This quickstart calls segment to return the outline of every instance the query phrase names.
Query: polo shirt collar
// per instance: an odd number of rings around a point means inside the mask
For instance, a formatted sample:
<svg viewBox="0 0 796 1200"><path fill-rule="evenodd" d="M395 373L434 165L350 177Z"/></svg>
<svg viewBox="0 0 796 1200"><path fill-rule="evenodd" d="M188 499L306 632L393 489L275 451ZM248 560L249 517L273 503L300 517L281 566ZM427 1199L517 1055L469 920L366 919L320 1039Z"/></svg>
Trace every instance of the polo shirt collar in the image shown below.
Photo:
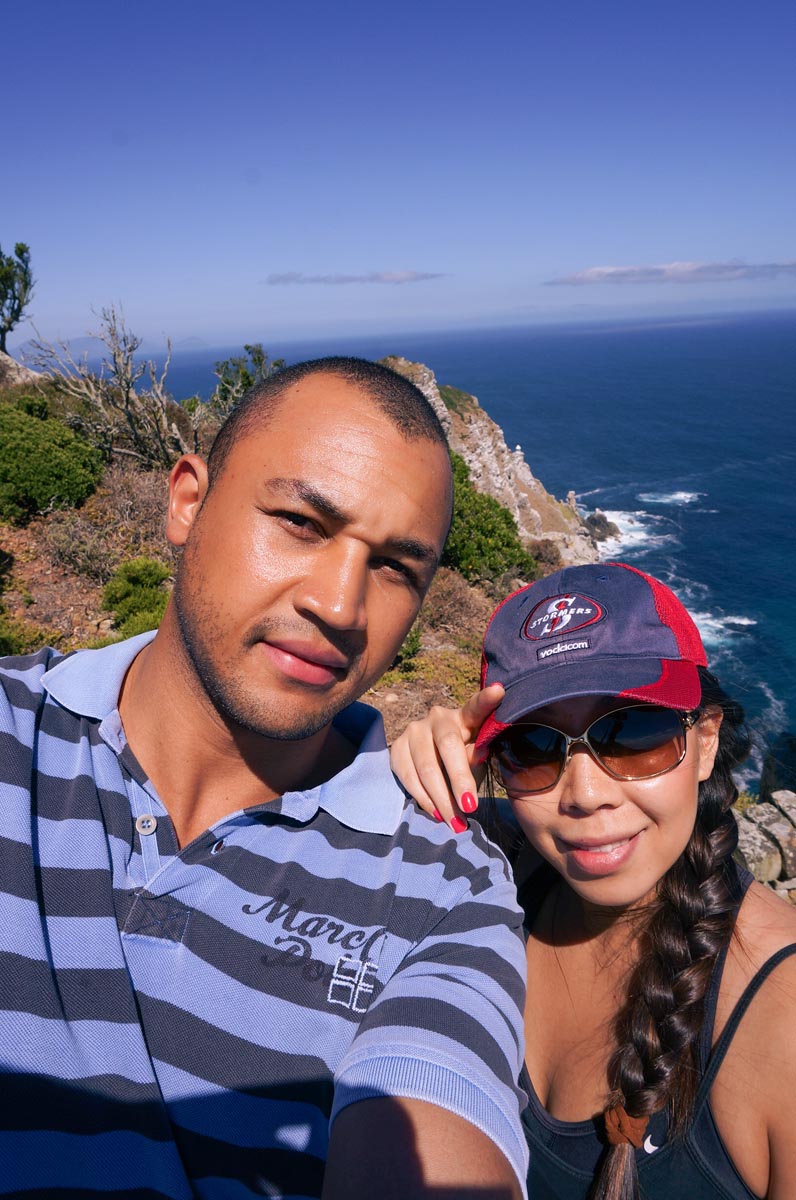
<svg viewBox="0 0 796 1200"><path fill-rule="evenodd" d="M405 795L391 771L381 713L366 704L354 703L335 717L335 727L358 748L357 756L349 766L318 787L301 792L285 793L281 809L286 812L300 796L304 806L320 807L348 827L364 832L390 835L395 832L406 802ZM42 684L52 698L72 713L102 721L116 713L120 691L126 674L135 657L156 635L151 631L97 650L82 650L68 656L43 675Z"/></svg>
<svg viewBox="0 0 796 1200"><path fill-rule="evenodd" d="M362 703L354 703L339 713L334 722L336 728L359 749L356 757L348 766L316 789L319 805L343 824L362 832L392 834L397 828L406 803L406 796L391 770L382 717L377 709Z"/></svg>
<svg viewBox="0 0 796 1200"><path fill-rule="evenodd" d="M96 650L82 650L68 656L43 675L42 684L52 698L68 710L82 716L102 720L113 713L117 709L120 692L126 674L135 657L155 637L155 630Z"/></svg>

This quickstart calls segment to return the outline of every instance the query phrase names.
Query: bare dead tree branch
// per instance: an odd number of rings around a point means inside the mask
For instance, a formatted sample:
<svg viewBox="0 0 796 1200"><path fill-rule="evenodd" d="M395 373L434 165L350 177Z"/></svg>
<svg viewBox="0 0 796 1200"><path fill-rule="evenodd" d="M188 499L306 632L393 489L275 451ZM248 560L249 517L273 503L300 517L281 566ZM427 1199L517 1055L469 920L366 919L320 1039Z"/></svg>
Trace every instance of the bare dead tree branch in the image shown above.
<svg viewBox="0 0 796 1200"><path fill-rule="evenodd" d="M33 342L33 360L40 369L57 378L60 386L73 405L71 421L109 458L116 454L134 457L147 469L170 466L179 455L196 449L205 406L196 405L194 411L184 410L168 393L166 381L171 361L170 341L163 369L159 373L155 361L135 359L143 341L128 329L121 308L112 305L101 310L99 330L90 334L104 345L106 352L97 372L89 367L88 353L77 359L66 342L51 343L39 338ZM187 427L190 436L186 437L181 427ZM146 375L149 384L140 386Z"/></svg>

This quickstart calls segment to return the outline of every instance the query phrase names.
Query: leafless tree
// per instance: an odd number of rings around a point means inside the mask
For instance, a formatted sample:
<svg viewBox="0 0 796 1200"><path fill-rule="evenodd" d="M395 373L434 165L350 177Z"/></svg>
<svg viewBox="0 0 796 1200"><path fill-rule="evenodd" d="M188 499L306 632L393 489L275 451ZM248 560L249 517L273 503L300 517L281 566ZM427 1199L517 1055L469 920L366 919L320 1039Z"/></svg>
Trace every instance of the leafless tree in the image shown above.
<svg viewBox="0 0 796 1200"><path fill-rule="evenodd" d="M101 310L99 330L90 334L104 345L106 352L97 371L89 367L89 353L76 358L67 342L50 343L40 339L34 340L32 360L38 368L57 379L60 387L70 401L70 421L109 459L117 454L137 459L145 469L170 466L180 454L197 450L204 405L181 407L166 390L166 380L171 360L171 342L162 371L158 372L155 361L135 358L143 340L128 330L122 309L112 305Z"/></svg>

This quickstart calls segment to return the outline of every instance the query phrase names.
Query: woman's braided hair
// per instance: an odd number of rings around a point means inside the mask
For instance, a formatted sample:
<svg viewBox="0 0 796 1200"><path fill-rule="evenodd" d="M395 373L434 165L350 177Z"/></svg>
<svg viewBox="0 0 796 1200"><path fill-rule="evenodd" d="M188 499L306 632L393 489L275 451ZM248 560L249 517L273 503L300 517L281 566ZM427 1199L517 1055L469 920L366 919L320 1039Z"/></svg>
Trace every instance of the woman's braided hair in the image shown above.
<svg viewBox="0 0 796 1200"><path fill-rule="evenodd" d="M668 1109L670 1138L683 1134L691 1117L699 1078L696 1049L703 1021L705 996L716 960L731 938L740 896L733 854L737 844L737 827L730 808L738 794L730 771L747 756L750 743L742 708L727 696L714 676L700 667L702 690L700 713L720 708L723 714L717 755L711 776L699 785L697 818L688 845L658 885L657 896L639 933L639 958L628 979L625 1003L615 1022L616 1049L608 1066L611 1095L607 1110L621 1107L630 1118L646 1118L656 1111ZM628 1142L608 1147L592 1192L592 1200L635 1200L639 1195L634 1146Z"/></svg>

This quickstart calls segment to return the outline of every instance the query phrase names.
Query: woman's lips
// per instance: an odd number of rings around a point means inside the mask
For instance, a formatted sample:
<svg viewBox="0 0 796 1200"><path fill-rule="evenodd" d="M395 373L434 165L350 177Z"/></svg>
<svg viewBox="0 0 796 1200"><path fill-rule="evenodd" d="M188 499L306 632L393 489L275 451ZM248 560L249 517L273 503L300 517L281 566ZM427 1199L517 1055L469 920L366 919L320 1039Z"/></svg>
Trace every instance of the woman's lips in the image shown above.
<svg viewBox="0 0 796 1200"><path fill-rule="evenodd" d="M573 842L560 839L560 845L567 858L577 865L584 873L596 876L609 874L625 863L633 854L641 835L641 831L633 835L600 842L591 839Z"/></svg>
<svg viewBox="0 0 796 1200"><path fill-rule="evenodd" d="M320 650L300 643L264 641L260 643L266 655L273 665L285 676L298 682L316 686L327 686L339 680L349 664L346 658L332 649Z"/></svg>

